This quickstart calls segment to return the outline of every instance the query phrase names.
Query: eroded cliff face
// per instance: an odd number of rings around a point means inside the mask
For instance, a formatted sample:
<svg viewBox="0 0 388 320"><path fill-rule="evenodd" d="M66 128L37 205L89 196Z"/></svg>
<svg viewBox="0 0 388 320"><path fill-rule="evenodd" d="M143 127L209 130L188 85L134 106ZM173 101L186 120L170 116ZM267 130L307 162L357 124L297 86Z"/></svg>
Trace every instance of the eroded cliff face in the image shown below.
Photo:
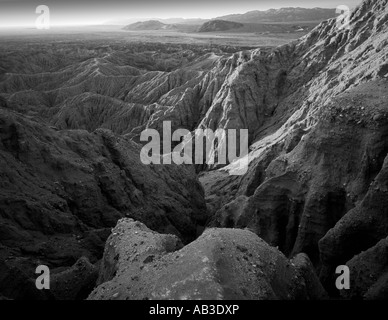
<svg viewBox="0 0 388 320"><path fill-rule="evenodd" d="M351 14L350 29L338 30L335 19L323 22L303 38L273 50L265 49L246 50L229 55L228 49L208 49L186 45L177 45L166 48L161 45L131 44L114 44L91 48L87 45L72 51L73 43L47 49L47 53L35 52L30 56L5 54L3 58L6 62L0 85L1 91L11 108L43 118L60 129L84 129L92 131L99 127L108 128L119 134L137 135L144 127L160 129L164 120L172 121L173 129L182 128L193 130L198 127L248 129L252 143L274 132L287 122L288 127L301 120L308 118L305 125L309 127L315 120L313 113L325 104L328 99L363 82L384 76L386 53L386 1L366 2ZM70 56L63 60L65 54Z"/></svg>
<svg viewBox="0 0 388 320"><path fill-rule="evenodd" d="M64 64L60 58L62 51L55 51L53 60L38 52L30 58L7 56L14 68L1 75L0 125L2 166L1 211L1 265L4 284L11 275L28 289L20 293L16 286L1 294L11 297L33 296L34 286L30 276L19 271L24 268L31 273L37 263L48 261L54 267L71 265L83 255L95 262L101 257L105 239L119 218L126 216L140 221L154 231L174 234L185 242L195 239L202 226L249 229L239 232L212 229L191 245L182 249L177 238L167 238L177 244L173 249L165 250L148 271L135 270L147 285L155 279L154 269L164 259L174 267L173 254L165 256L166 251L183 250L187 264L191 266L191 254L207 249L201 243L209 241L209 250L218 243L211 243L212 233L219 239L224 234L248 237L255 244L251 252L266 250L253 232L283 253L270 251L286 265L295 254L307 253L329 294L336 294L334 287L335 267L346 263L354 270L365 264L365 257L373 259L371 280L360 274L360 284L347 293L347 297L384 297L386 293L386 260L377 258L385 250L388 231L387 193L388 113L388 0L366 0L351 14L350 29L338 29L335 19L324 22L303 38L276 49L253 49L231 54L221 50L214 53L195 52L191 49L167 52L145 48L143 56L113 47L90 50L85 47ZM248 172L241 177L228 174L238 163L233 163L221 169L201 172L200 177L204 193L192 167L162 166L143 166L139 159L140 146L133 142L144 128L154 128L161 131L165 120L172 121L172 128L248 129L250 146ZM133 284L132 274L123 274L121 281L110 274L110 265L100 268L99 288L91 297L103 298L103 282L112 280L110 293L126 284ZM310 293L291 285L280 294L266 295L273 289L269 283L258 295L252 287L246 296L282 298L285 291L293 298ZM245 295L236 288L247 279L240 273L233 284L239 298ZM153 292L128 292L123 297L149 297ZM107 243L106 248L107 262L115 252ZM214 296L220 291L225 289L214 281ZM206 263L188 271L200 272ZM59 270L57 279L68 277ZM91 279L96 272L90 267ZM71 272L78 272L76 263Z"/></svg>
<svg viewBox="0 0 388 320"><path fill-rule="evenodd" d="M232 165L221 170L202 174L201 179L206 191L208 207L214 214L209 226L247 227L290 256L299 252L307 253L317 268L326 287L334 293L335 267L348 261L355 255L373 246L388 234L388 213L386 209L387 193L385 175L387 150L388 107L387 103L388 77L387 60L388 56L387 1L364 1L360 7L352 13L349 30L338 31L334 20L323 23L309 34L296 43L279 48L264 59L287 57L288 67L282 89L285 95L281 99L275 98L276 108L270 121L277 119L278 124L264 126L257 134L249 155L250 167L246 175L239 177L231 177L226 173ZM259 90L246 90L245 81L235 81L244 88L232 94L241 95ZM247 70L258 68L263 64L249 61ZM220 101L221 108L229 99ZM282 118L276 116L281 109ZM238 73L237 78L244 76Z"/></svg>
<svg viewBox="0 0 388 320"><path fill-rule="evenodd" d="M146 223L149 227L162 233L173 233L186 242L196 239L198 225L204 225L207 218L203 190L193 170L189 168L157 165L149 166L140 163L140 147L128 139L113 134L109 129L99 129L91 133L84 130L57 131L18 113L1 108L0 113L0 157L1 167L0 216L0 287L3 295L12 298L40 298L43 293L35 288L35 268L42 264L49 266L55 274L55 268L71 267L82 255L94 263L101 258L105 241L119 218L127 216ZM65 286L57 281L58 286Z"/></svg>
<svg viewBox="0 0 388 320"><path fill-rule="evenodd" d="M286 300L305 299L318 299L325 298L326 294L314 272L308 257L302 254L290 261L277 249L270 246L256 235L248 230L234 229L208 229L197 239L183 248L178 238L171 235L161 235L150 230L140 223L129 219L121 219L107 242L100 270L99 286L91 293L88 299L95 300L159 300L176 299L193 300L197 299L218 300L239 300L243 299L266 300L282 299Z"/></svg>
<svg viewBox="0 0 388 320"><path fill-rule="evenodd" d="M289 127L299 114L311 113L323 105L331 97L362 82L376 78L380 73L384 73L386 16L382 13L386 3L378 2L373 10L369 10L370 4L366 2L351 16L351 29L338 30L334 19L324 22L303 38L273 50L265 49L246 50L231 55L221 49L204 54L208 49L173 45L168 50L158 45L123 45L117 44L95 48L81 48L73 52L65 52L63 47L49 48L46 55L37 51L29 57L8 54L3 58L9 60L0 83L2 93L11 108L46 119L48 123L62 129L84 129L91 131L101 127L110 129L116 133L136 136L146 127L161 130L161 123L165 120L172 121L173 129L182 128L193 130L198 127L215 128L249 129L251 143L274 132L288 120ZM65 53L70 54L65 63L61 61ZM309 121L315 121L312 115Z"/></svg>

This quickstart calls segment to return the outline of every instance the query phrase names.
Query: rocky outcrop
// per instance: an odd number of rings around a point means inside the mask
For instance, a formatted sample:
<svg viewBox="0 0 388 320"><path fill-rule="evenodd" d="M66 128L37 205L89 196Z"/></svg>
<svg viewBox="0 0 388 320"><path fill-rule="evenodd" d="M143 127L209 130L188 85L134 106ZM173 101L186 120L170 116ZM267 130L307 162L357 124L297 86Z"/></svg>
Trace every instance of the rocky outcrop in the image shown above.
<svg viewBox="0 0 388 320"><path fill-rule="evenodd" d="M0 202L0 241L1 271L0 292L11 298L39 295L34 285L35 268L42 264L53 268L71 266L81 257L85 256L93 263L101 258L105 241L118 219L125 216L134 218L145 223L151 228L162 233L171 233L178 236L185 242L193 240L197 235L197 228L205 223L207 217L202 188L197 179L193 169L175 166L145 165L140 162L140 147L126 138L116 136L109 130L99 129L92 133L83 130L67 131L58 131L20 114L4 109L0 109L0 173L1 177ZM9 284L9 278L18 271L22 273L17 277L24 286L15 281Z"/></svg>
<svg viewBox="0 0 388 320"><path fill-rule="evenodd" d="M7 52L0 58L8 62L0 79L0 91L5 102L13 109L45 121L49 124L61 129L84 129L91 132L98 128L107 128L118 134L136 134L146 127L158 128L160 122L166 119L172 121L175 128L182 127L192 130L205 114L227 73L215 69L211 71L219 58L227 54L228 50L236 51L236 48L213 48L187 45L135 44L129 47L124 44L96 47L92 51L77 42L77 47L64 48L61 44L46 49L47 55L42 57L40 51L31 53L27 59L18 52ZM57 64L53 62L61 60L64 50L69 51L66 58L68 65Z"/></svg>
<svg viewBox="0 0 388 320"><path fill-rule="evenodd" d="M362 299L362 298L370 300L386 300L388 297L388 238L385 238L377 243L376 245L369 249L358 254L345 264L350 268L350 286L349 290L344 290L340 293L344 298L351 299Z"/></svg>
<svg viewBox="0 0 388 320"><path fill-rule="evenodd" d="M373 4L367 1L351 17L351 29L338 29L335 19L323 22L305 37L274 50L258 49L240 52L231 55L222 50L216 55L207 55L204 48L169 45L168 49L156 46L137 45L133 48L105 46L92 52L86 51L70 57L71 63L53 71L54 62L50 60L41 66L33 54L27 62L29 68L18 62L19 68L34 69L27 73L20 73L15 66L18 57L5 67L6 72L0 86L12 108L43 116L51 123L62 129L68 128L94 130L97 126L112 129L115 133L136 135L145 127L159 129L161 121L168 120L173 122L173 128L185 128L193 131L196 127L249 129L251 143L270 135L288 123L284 135L288 135L295 123L303 119L310 125L314 123L313 111L322 106L331 97L359 84L385 75L385 29L384 0ZM59 59L62 51L49 53ZM97 104L95 116L93 106Z"/></svg>
<svg viewBox="0 0 388 320"><path fill-rule="evenodd" d="M299 252L306 252L317 267L324 264L321 274L323 281L334 290L335 269L339 264L344 264L355 255L375 244L388 234L388 224L386 208L386 159L388 147L386 143L388 111L383 93L388 91L387 81L382 80L362 85L339 96L331 101L318 116L320 120L316 126L302 138L299 144L291 152L283 154L272 161L258 177L260 185L249 198L248 188L242 194L241 189L236 192L236 198L217 210L209 225L213 226L249 228L271 244L277 246L287 255L293 255ZM225 178L223 189L233 189L233 185L240 183L244 178L237 179ZM215 201L208 195L209 211L214 210ZM201 179L206 182L208 177L204 175ZM222 186L221 182L211 179ZM220 194L221 190L213 190Z"/></svg>
<svg viewBox="0 0 388 320"><path fill-rule="evenodd" d="M310 260L307 255L303 253L298 253L291 261L292 265L294 265L297 270L302 276L305 282L306 287L307 299L312 300L319 300L328 299L329 297L326 291L323 287L318 277Z"/></svg>
<svg viewBox="0 0 388 320"><path fill-rule="evenodd" d="M266 239L270 239L263 234L295 235L303 230L303 225L315 217L320 209L329 210L330 214L323 213L321 222L316 221L316 228L320 225L323 227L320 237L326 234L328 227L337 221L365 195L375 177L382 169L387 150L386 140L387 128L386 116L388 112L385 102L383 92L388 89L386 81L379 81L359 86L333 99L319 114L319 123L299 138L298 145L289 152L285 152L270 162L265 169L256 174L258 187L251 196L252 171L249 176L234 180L242 185L236 194L236 198L219 209L213 218L213 225L227 226L228 222L233 226L252 227ZM292 248L285 249L280 241L273 239L273 243L280 246L288 253ZM279 229L281 224L291 229L285 232ZM378 210L378 215L382 218L386 217ZM266 159L262 154L260 159L265 163ZM287 139L282 144L287 149ZM201 179L206 182L207 178L205 174ZM225 182L225 186L232 188L232 185ZM302 221L304 215L310 219ZM270 150L266 157L271 156ZM317 235L317 228L313 233Z"/></svg>
<svg viewBox="0 0 388 320"><path fill-rule="evenodd" d="M123 28L123 30L162 30L167 29L171 26L170 25L162 23L162 22L155 20L147 20L149 21L144 21L138 22L128 25Z"/></svg>
<svg viewBox="0 0 388 320"><path fill-rule="evenodd" d="M161 235L151 231L142 224L129 219L122 219L117 225L107 242L100 271L100 284L88 298L92 300L109 299L113 300L142 299L290 299L324 298L325 291L321 288L307 257L303 256L295 259L296 265L287 260L278 250L270 246L250 231L238 229L208 229L198 239L184 247L176 237L169 235Z"/></svg>

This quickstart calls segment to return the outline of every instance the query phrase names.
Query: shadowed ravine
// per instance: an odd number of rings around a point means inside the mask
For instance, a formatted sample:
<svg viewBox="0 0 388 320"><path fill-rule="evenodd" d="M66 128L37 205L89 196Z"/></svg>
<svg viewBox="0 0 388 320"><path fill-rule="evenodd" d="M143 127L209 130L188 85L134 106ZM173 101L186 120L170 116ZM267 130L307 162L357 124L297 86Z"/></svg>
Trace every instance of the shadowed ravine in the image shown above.
<svg viewBox="0 0 388 320"><path fill-rule="evenodd" d="M325 21L300 39L276 48L243 48L181 44L165 44L92 41L80 44L76 41L44 43L26 50L28 44L9 43L0 54L0 297L15 299L234 299L388 299L388 0L365 0L350 16L350 29L338 29L335 19ZM162 132L163 121L171 121L173 129L249 129L249 170L242 176L229 175L233 163L221 168L189 165L145 165L140 160L139 134L148 127ZM35 286L35 267L42 264L49 266L52 274L51 291L38 291ZM350 290L340 292L335 288L336 268L340 265L348 265L352 273Z"/></svg>

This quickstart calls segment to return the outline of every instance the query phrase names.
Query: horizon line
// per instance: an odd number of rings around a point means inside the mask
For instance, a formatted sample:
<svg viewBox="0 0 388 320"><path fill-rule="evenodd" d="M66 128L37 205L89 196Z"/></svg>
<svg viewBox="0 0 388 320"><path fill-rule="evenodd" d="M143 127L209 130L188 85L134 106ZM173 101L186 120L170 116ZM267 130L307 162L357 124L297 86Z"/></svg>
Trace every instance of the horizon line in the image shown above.
<svg viewBox="0 0 388 320"><path fill-rule="evenodd" d="M337 8L311 7L305 7L297 6L295 7L289 6L286 7L274 8L263 10L256 9L243 12L231 13L225 14L221 16L215 16L210 18L196 17L179 17L179 16L163 18L157 17L125 17L127 18L122 17L110 18L112 19L96 22L90 22L84 23L80 22L76 23L54 23L50 24L50 27L61 27L94 26L121 25L119 24L114 24L115 21L130 20L134 20L138 19L137 22L152 20L168 20L173 19L196 20L210 20L218 18L225 16L234 15L243 15L250 12L265 12L273 10L278 10L290 8L299 9L297 8L306 9L317 9L334 10ZM0 25L0 29L9 29L32 28L36 27L34 22L30 24L26 24ZM357 6L354 6L349 9L353 9Z"/></svg>

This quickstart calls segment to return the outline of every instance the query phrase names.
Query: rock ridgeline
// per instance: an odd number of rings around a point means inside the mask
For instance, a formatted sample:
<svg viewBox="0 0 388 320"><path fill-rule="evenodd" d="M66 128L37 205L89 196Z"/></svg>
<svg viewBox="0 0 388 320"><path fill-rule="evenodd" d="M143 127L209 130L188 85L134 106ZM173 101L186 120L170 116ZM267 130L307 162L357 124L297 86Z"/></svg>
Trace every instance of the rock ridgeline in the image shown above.
<svg viewBox="0 0 388 320"><path fill-rule="evenodd" d="M155 299L159 300L172 299L205 299L209 300L254 299L266 300L281 299L291 300L300 299L325 299L326 294L314 272L308 257L302 254L290 261L280 252L266 243L250 231L238 229L208 229L196 240L183 248L179 239L172 235L163 235L153 232L140 223L129 219L124 219L119 221L108 240L101 265L98 282L100 285L90 294L89 299L96 300L134 300Z"/></svg>
<svg viewBox="0 0 388 320"><path fill-rule="evenodd" d="M224 100L219 95L219 106L217 114L223 113L223 119L228 119L225 112L233 112L237 109L223 107L231 97L238 95L237 101L250 94L256 95L252 101L260 102L262 121L244 125L248 127L258 126L249 157L250 167L246 175L239 177L230 177L227 173L228 168L203 174L201 180L205 188L208 208L212 216L209 226L248 228L289 256L302 252L307 253L320 275L320 279L331 295L339 294L335 286L335 270L338 265L349 265L354 273L360 273L345 296L355 298L386 297L386 260L378 257L385 248L384 240L388 233L387 186L386 176L388 147L387 143L388 115L387 97L388 17L387 1L365 1L351 14L349 30L338 30L335 19L325 22L297 42L281 47L258 61L250 61L242 65L240 70L224 92ZM278 72L283 66L280 95L267 96L276 92L269 81L261 85L268 90L264 90L252 79L259 79L259 67L270 76L272 70ZM255 115L249 113L246 119L253 119ZM272 69L271 60L279 67ZM262 114L271 114L267 121ZM240 122L244 117L232 117ZM249 112L249 105L242 111ZM236 121L233 126L242 126ZM367 256L372 262L365 262ZM272 110L266 110L272 104Z"/></svg>
<svg viewBox="0 0 388 320"><path fill-rule="evenodd" d="M156 20L147 20L149 21L144 21L138 22L128 25L123 28L123 30L164 30L173 28L173 26L168 24L166 24Z"/></svg>
<svg viewBox="0 0 388 320"><path fill-rule="evenodd" d="M244 24L236 22L221 20L210 20L212 21L205 22L198 30L198 32L209 32L224 31L232 29L236 29L240 28L244 26Z"/></svg>
<svg viewBox="0 0 388 320"><path fill-rule="evenodd" d="M0 123L2 167L0 255L0 294L10 298L33 297L35 293L31 276L34 266L44 261L57 268L57 289L54 297L83 298L96 278L98 286L89 299L196 298L313 299L339 295L335 287L335 267L346 263L357 276L351 279L351 289L342 295L346 298L387 299L388 184L387 180L388 86L388 0L366 0L350 14L350 28L339 28L335 19L325 21L301 39L273 50L255 49L231 54L179 55L181 64L172 59L169 66L161 66L152 52L143 58L112 53L71 63L54 72L41 72L41 66L32 65L29 74L15 70L2 76L0 86L2 92ZM173 121L173 128L248 129L250 134L249 170L244 176L231 176L227 173L235 164L200 174L203 191L192 168L140 165L138 158L139 146L131 141L145 127L161 130L163 120ZM82 255L94 263L101 258L102 248L112 226L124 216L140 221L120 220L106 244L99 274ZM62 286L70 274L84 274L86 281L71 289ZM205 223L208 229L197 239ZM47 61L43 68L53 68Z"/></svg>
<svg viewBox="0 0 388 320"><path fill-rule="evenodd" d="M158 53L147 51L141 55L116 51L112 48L101 52L83 53L81 63L76 55L74 63L49 73L45 62L42 72L32 71L25 73L9 70L0 83L0 88L10 107L43 118L60 129L84 129L92 131L99 127L108 128L118 134L127 134L135 136L146 127L160 130L162 121L171 120L174 128L186 128L193 131L196 127L249 129L252 143L266 136L286 123L299 110L316 110L330 98L360 83L384 76L385 42L385 28L384 3L377 2L373 10L367 12L365 8L372 4L364 4L352 14L351 29L338 30L335 19L325 21L303 38L274 50L262 49L238 52L232 55L223 53L202 55L189 49ZM32 60L24 63L34 66L38 61Z"/></svg>

